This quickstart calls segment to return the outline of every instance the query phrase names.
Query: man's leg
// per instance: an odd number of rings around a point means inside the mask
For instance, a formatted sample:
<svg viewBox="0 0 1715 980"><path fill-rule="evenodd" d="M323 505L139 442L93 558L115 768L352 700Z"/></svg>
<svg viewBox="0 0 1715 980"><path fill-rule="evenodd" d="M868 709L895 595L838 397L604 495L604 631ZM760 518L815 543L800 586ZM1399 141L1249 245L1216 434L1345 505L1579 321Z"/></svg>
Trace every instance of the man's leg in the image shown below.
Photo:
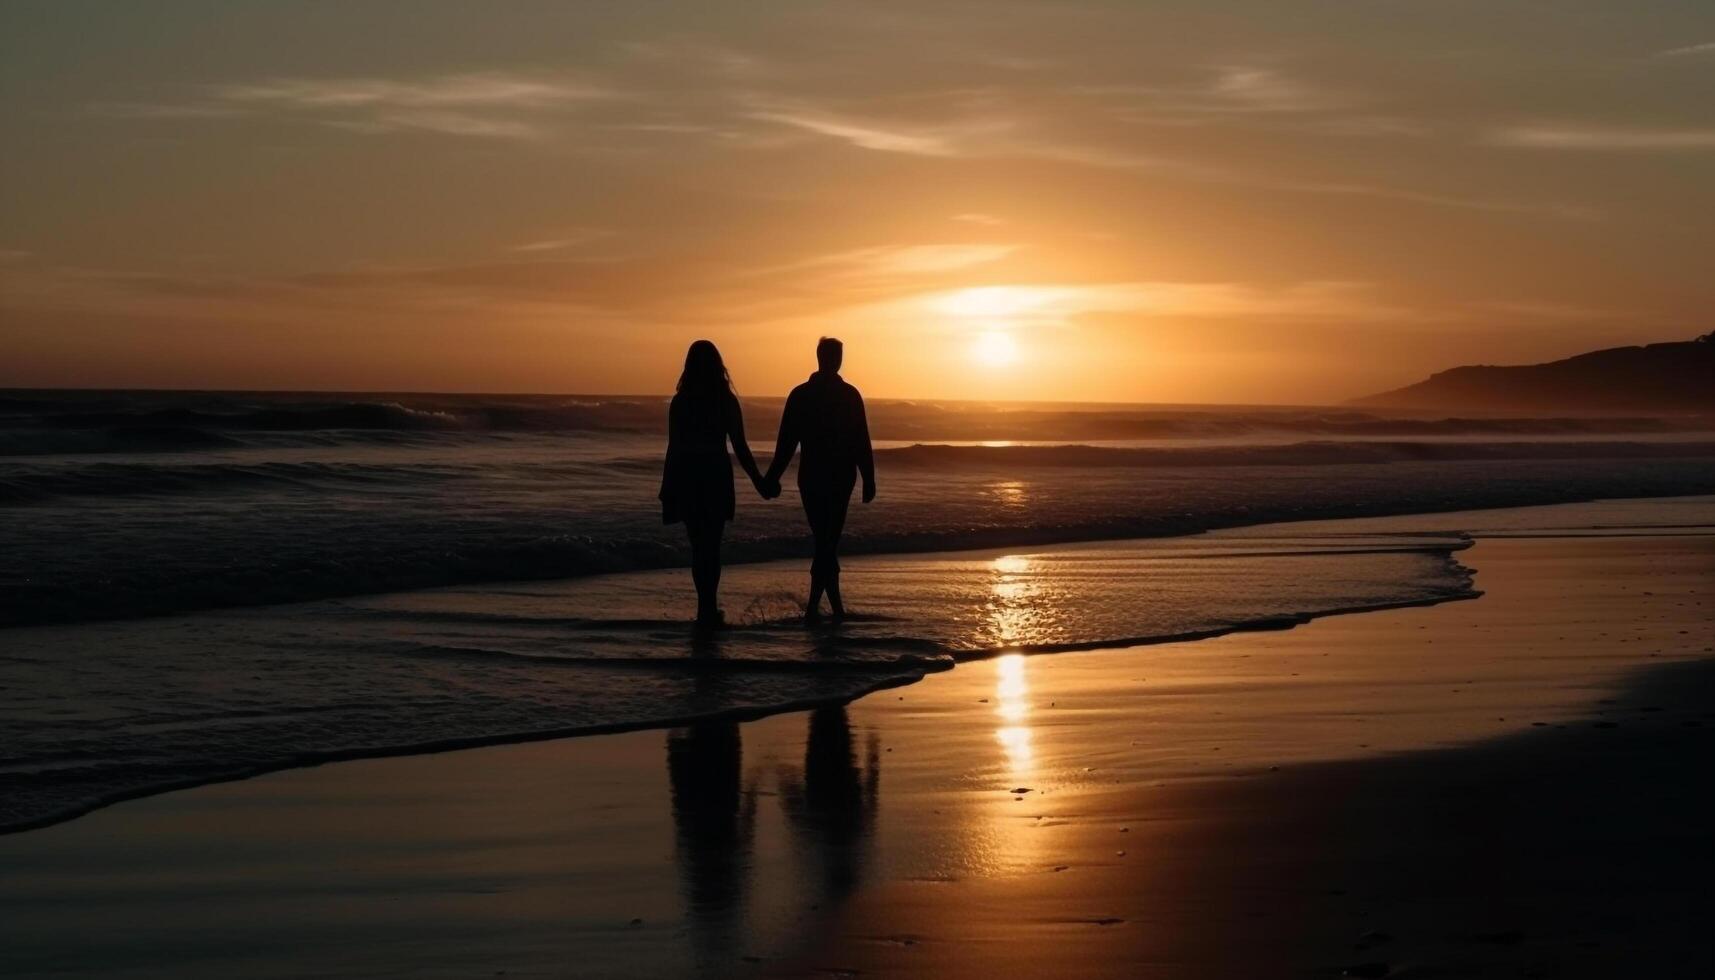
<svg viewBox="0 0 1715 980"><path fill-rule="evenodd" d="M849 502L853 488L850 484L834 489L824 508L821 518L821 526L816 533L817 556L822 566L822 582L827 594L832 614L836 619L843 618L845 614L840 587L840 568L838 560L838 549L849 507Z"/></svg>
<svg viewBox="0 0 1715 980"><path fill-rule="evenodd" d="M823 523L824 501L817 488L800 483L800 498L812 534L813 554L810 570L810 589L805 611L806 619L815 619L819 617L821 600L824 592L824 580L822 564L822 538L820 529Z"/></svg>

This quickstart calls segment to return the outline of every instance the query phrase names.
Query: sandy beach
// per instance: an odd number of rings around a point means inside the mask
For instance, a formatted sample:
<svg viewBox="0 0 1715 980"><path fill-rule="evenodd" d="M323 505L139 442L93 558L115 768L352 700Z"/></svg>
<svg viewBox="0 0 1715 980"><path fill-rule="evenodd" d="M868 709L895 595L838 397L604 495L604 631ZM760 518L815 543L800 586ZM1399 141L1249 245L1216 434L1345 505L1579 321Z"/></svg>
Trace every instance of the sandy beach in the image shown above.
<svg viewBox="0 0 1715 980"><path fill-rule="evenodd" d="M1715 547L1707 500L1615 505L1597 515L1540 508L1540 530L1484 536L1484 515L1438 515L1423 526L1476 529L1478 540L1459 560L1475 570L1479 599L1319 619L1299 628L1145 647L980 661L841 705L754 720L335 764L134 800L49 828L0 837L0 971L9 976L905 976L926 977L1707 976L1715 954L1703 936L1715 873L1715 795L1707 777L1715 761Z"/></svg>

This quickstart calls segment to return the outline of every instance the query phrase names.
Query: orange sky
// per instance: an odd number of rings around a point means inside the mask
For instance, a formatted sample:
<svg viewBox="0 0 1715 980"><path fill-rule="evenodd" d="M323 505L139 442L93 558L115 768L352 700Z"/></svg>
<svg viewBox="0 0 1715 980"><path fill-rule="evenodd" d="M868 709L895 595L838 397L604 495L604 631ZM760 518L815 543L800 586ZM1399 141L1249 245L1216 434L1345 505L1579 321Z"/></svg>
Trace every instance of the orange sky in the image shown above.
<svg viewBox="0 0 1715 980"><path fill-rule="evenodd" d="M0 9L0 385L620 392L666 391L690 339L715 339L745 393L778 394L809 372L817 335L846 339L849 375L873 397L1322 403L1394 386L1455 363L1541 360L1606 345L1686 338L1709 329L1715 291L1715 9L1704 3L1336 2L784 2L476 5L438 0L300 5L71 1Z"/></svg>

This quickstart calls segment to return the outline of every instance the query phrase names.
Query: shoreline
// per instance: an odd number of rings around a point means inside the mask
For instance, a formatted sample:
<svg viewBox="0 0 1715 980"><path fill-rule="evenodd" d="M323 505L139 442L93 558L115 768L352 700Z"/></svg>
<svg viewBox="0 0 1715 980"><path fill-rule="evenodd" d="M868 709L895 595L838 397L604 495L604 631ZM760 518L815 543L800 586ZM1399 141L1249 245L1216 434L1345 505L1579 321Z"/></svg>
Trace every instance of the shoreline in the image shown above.
<svg viewBox="0 0 1715 980"><path fill-rule="evenodd" d="M1634 705L1613 694L1636 669L1711 659L1705 627L1715 553L1706 535L1479 538L1472 558L1487 594L1480 600L1319 619L1302 628L1119 651L987 659L845 705L763 718L316 766L138 800L27 834L0 837L0 861L16 870L0 891L0 921L12 918L13 969L22 976L60 959L178 975L563 974L569 961L591 976L750 976L854 970L933 977L1059 967L1054 952L1076 942L1117 975L1215 975L1229 935L1263 951L1230 975L1331 975L1357 964L1356 938L1378 930L1395 938L1374 947L1396 976L1418 975L1436 957L1511 955L1575 940L1498 915L1469 933L1525 933L1518 942L1440 944L1445 908L1418 925L1380 889L1330 883L1387 912L1388 922L1357 930L1334 896L1281 882L1324 872L1268 842L1289 830L1343 868L1400 813L1414 815L1414 834L1482 840L1481 831L1436 822L1447 783L1493 743ZM1704 686L1685 683L1600 734L1631 764L1633 730L1712 708ZM1581 756L1557 742L1540 751L1566 793L1603 793L1578 775ZM129 919L142 901L150 924L69 944L62 937L91 915ZM1303 908L1303 922L1260 924L1228 895L1257 896L1263 909ZM1648 837L1605 850L1565 851L1571 865L1661 848ZM210 914L248 938L239 946L196 940ZM1393 812L1357 805L1387 766ZM1533 814L1541 784L1502 780ZM1411 867L1402 854L1381 850L1376 869ZM1453 760L1435 772L1410 762L1424 752ZM1350 821L1349 831L1322 832L1332 813ZM1351 802L1351 809L1315 809L1321 798ZM1667 909L1661 921L1684 931L1683 917ZM1297 788L1267 804L1269 786ZM1704 758L1679 742L1675 758Z"/></svg>
<svg viewBox="0 0 1715 980"><path fill-rule="evenodd" d="M1430 606L1479 598L1483 593L1472 585L1474 572L1452 557L1475 543L1467 536L1464 540L1424 550L1441 556L1464 581L1460 591L1428 597L1277 614L1207 629L1061 643L1025 644L970 650L945 649L920 657L903 655L892 662L879 661L861 668L845 663L841 669L868 669L879 674L874 683L854 693L846 689L823 697L798 699L761 706L746 706L639 721L574 726L306 754L274 764L115 792L46 816L8 823L0 820L0 837L56 826L121 803L200 787L243 781L277 773L360 760L397 758L524 743L668 729L709 722L743 722L850 702L890 689L914 685L932 674L1012 653L1041 656L1100 651L1115 651L1203 641L1236 634L1293 630L1325 618ZM678 666L688 672L757 669L758 664L692 661ZM623 660L580 664L623 671L636 665ZM549 666L566 662L548 657L521 657ZM1370 553L1359 548L1327 552L1346 556ZM923 557L967 554L962 552L920 552ZM919 553L887 554L895 560L913 558ZM860 637L849 641L854 648L863 648L868 641ZM1150 539L1113 539L1114 545ZM1110 542L1062 542L1070 546ZM916 668L916 674L891 673ZM1243 528L1273 526L1268 522ZM982 555L990 548L967 552Z"/></svg>
<svg viewBox="0 0 1715 980"><path fill-rule="evenodd" d="M841 547L845 556L877 558L956 554L968 551L1086 545L1109 541L1157 541L1268 526L1438 516L1479 511L1518 510L1620 501L1677 500L1715 495L1715 484L1682 481L1658 486L1630 486L1619 492L1550 492L1520 487L1463 500L1410 501L1398 506L1370 503L1328 508L1298 507L1267 514L1211 515L1178 521L1165 517L1105 519L1082 525L987 528L953 542L942 532L901 532L848 537ZM400 579L379 590L320 589L280 595L261 605L238 601L214 601L196 605L143 604L74 618L50 614L29 618L0 608L0 636L8 631L167 619L191 615L366 598L397 593L582 580L610 575L688 568L682 542L676 538L655 543L669 555L665 560L600 560L586 567L557 566L520 577L513 559L506 572ZM804 560L804 535L795 533L789 537L727 542L727 567ZM489 559L478 554L467 559L476 568Z"/></svg>

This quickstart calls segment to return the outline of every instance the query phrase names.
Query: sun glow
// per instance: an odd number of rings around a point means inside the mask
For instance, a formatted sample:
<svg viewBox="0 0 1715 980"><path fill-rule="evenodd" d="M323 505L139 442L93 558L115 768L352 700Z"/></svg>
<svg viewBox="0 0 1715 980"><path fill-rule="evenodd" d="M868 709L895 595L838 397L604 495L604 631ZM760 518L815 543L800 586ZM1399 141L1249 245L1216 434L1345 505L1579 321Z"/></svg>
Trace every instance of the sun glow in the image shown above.
<svg viewBox="0 0 1715 980"><path fill-rule="evenodd" d="M997 285L965 288L935 295L930 300L931 309L959 321L960 327L973 331L969 354L975 363L988 368L1008 367L1021 359L1021 352L1016 336L1020 328L1037 323L1055 314L1054 306L1060 294L1056 289L1034 286Z"/></svg>
<svg viewBox="0 0 1715 980"><path fill-rule="evenodd" d="M1004 319L1025 316L1037 311L1050 304L1055 298L1054 291L1040 287L1022 286L985 286L961 289L944 295L937 304L942 311L957 317L976 319Z"/></svg>
<svg viewBox="0 0 1715 980"><path fill-rule="evenodd" d="M1011 335L1002 331L992 330L978 335L972 345L972 356L978 363L991 367L1004 367L1012 364L1019 359L1019 349Z"/></svg>

